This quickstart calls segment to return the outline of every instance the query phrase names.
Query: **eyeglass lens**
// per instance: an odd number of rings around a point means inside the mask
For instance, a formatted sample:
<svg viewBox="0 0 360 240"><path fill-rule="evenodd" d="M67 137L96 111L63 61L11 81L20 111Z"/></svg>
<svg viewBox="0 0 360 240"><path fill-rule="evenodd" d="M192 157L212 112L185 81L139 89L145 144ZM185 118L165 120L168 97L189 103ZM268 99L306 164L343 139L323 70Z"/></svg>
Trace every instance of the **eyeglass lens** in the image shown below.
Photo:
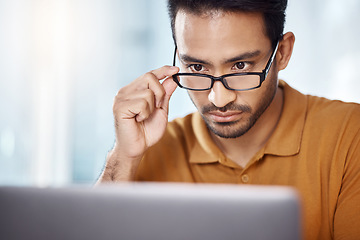
<svg viewBox="0 0 360 240"><path fill-rule="evenodd" d="M229 88L239 90L243 90L255 88L259 86L260 84L260 76L258 75L241 75L237 76L229 76L224 78L224 80ZM185 88L201 90L202 89L209 89L211 86L211 78L207 77L200 76L184 75L179 75L178 78L179 83Z"/></svg>

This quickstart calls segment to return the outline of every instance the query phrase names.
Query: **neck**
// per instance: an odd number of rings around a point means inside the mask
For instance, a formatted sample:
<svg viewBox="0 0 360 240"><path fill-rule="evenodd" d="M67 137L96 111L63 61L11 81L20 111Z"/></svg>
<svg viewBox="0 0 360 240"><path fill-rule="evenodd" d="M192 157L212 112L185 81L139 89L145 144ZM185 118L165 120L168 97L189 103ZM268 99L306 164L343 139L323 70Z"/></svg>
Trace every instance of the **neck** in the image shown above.
<svg viewBox="0 0 360 240"><path fill-rule="evenodd" d="M236 163L240 166L244 168L258 151L263 148L275 129L277 125L281 115L283 103L283 90L279 87L273 100L269 106L259 118L249 131L243 135L237 138L233 139L228 139L222 138L218 136L211 132L211 136L215 143L222 151L227 157Z"/></svg>

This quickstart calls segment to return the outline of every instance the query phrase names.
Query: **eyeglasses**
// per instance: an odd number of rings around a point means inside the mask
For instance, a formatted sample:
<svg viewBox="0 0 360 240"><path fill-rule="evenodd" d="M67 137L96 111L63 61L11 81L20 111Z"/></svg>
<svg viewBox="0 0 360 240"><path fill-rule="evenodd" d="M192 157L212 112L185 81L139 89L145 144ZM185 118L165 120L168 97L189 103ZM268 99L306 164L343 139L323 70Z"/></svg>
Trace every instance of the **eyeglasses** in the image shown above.
<svg viewBox="0 0 360 240"><path fill-rule="evenodd" d="M255 89L260 87L266 78L270 69L276 54L278 48L279 42L278 42L271 55L264 70L261 72L248 72L229 74L224 75L217 77L211 76L213 75L194 73L178 73L173 75L173 79L179 87L189 90L197 91L201 91L210 90L213 86L216 81L220 81L226 89L238 91L245 91ZM177 47L175 47L173 62L174 67L176 62L176 57Z"/></svg>

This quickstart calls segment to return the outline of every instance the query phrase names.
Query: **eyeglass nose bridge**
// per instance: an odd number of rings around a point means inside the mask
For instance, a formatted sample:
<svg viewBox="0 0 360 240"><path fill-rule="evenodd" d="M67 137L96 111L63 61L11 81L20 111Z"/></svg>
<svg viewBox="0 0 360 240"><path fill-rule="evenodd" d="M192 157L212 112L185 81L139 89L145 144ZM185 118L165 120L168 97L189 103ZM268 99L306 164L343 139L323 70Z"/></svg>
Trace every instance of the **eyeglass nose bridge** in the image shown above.
<svg viewBox="0 0 360 240"><path fill-rule="evenodd" d="M212 80L210 89L213 88L214 84L216 81L220 81L226 89L231 90L232 90L228 85L228 84L224 76L221 76L217 77L211 76L211 80Z"/></svg>

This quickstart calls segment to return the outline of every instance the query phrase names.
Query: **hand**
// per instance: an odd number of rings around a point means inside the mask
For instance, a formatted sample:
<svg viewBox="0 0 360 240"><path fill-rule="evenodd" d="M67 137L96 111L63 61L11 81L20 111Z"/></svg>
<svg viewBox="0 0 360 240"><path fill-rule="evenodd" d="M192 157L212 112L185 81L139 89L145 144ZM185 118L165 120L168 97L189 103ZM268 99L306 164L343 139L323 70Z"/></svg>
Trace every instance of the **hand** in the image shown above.
<svg viewBox="0 0 360 240"><path fill-rule="evenodd" d="M132 159L140 159L148 148L160 140L165 131L168 120L168 108L170 98L177 86L171 76L175 74L180 70L176 67L164 66L160 68L147 73L133 81L133 82L120 90L115 98L114 103L113 110L115 122L116 138L116 143L113 151L121 154L121 158ZM162 84L158 81L165 79Z"/></svg>

